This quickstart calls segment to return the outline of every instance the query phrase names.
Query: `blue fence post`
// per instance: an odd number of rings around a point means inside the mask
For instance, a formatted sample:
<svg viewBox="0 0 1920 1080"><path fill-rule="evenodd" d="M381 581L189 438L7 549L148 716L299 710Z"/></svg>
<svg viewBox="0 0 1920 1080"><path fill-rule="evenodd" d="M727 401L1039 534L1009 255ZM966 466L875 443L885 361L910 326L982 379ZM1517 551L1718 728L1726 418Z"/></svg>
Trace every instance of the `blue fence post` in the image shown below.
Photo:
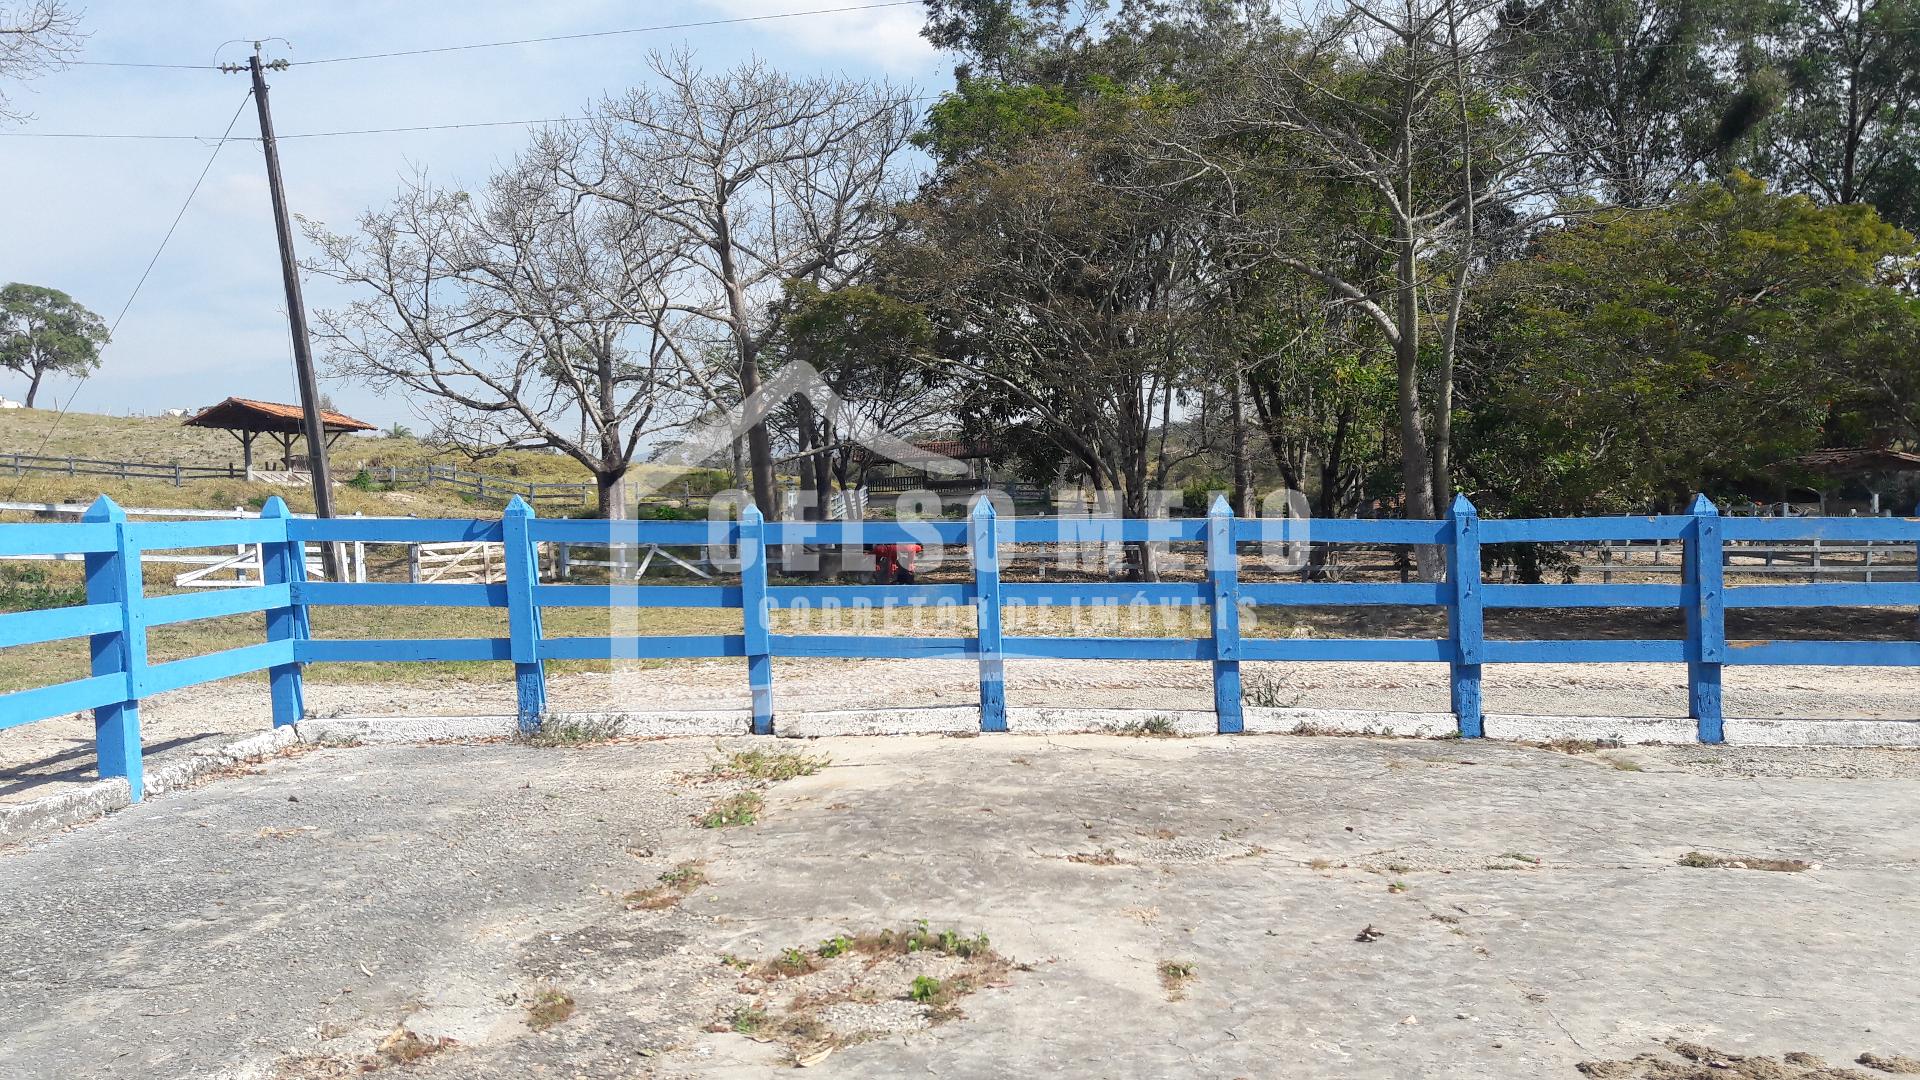
<svg viewBox="0 0 1920 1080"><path fill-rule="evenodd" d="M974 572L980 715L980 730L984 732L1006 732L1007 728L997 517L990 498L980 497L971 516L969 542Z"/></svg>
<svg viewBox="0 0 1920 1080"><path fill-rule="evenodd" d="M522 733L537 731L548 708L543 663L540 657L542 634L540 611L535 595L538 578L537 548L531 537L530 526L535 515L533 509L517 494L508 502L502 520L509 631L510 656L515 666L518 724Z"/></svg>
<svg viewBox="0 0 1920 1080"><path fill-rule="evenodd" d="M1220 734L1239 734L1245 729L1240 665L1240 598L1237 550L1233 535L1234 516L1224 496L1217 496L1209 511L1207 522L1207 565L1213 652L1213 683L1217 730Z"/></svg>
<svg viewBox="0 0 1920 1080"><path fill-rule="evenodd" d="M305 580L305 543L288 537L287 527L291 520L289 508L279 496L272 496L262 507L260 517L281 522L281 541L261 544L263 584L287 584L291 601L288 607L266 610L265 617L267 641L292 641L294 649L307 635L304 602L300 594L300 586ZM294 724L304 718L302 667L296 662L270 667L269 672L273 725L279 727Z"/></svg>
<svg viewBox="0 0 1920 1080"><path fill-rule="evenodd" d="M1480 531L1477 510L1464 495L1457 495L1450 509L1453 539L1448 551L1450 637L1453 647L1450 674L1452 706L1460 738L1477 738L1483 736L1482 675L1484 635Z"/></svg>
<svg viewBox="0 0 1920 1080"><path fill-rule="evenodd" d="M125 511L103 494L83 514L82 521L112 523L117 543L115 551L88 553L83 557L88 605L116 605L120 611L119 630L90 636L91 675L96 676L120 675L125 681L127 700L95 708L97 771L102 778L126 777L133 802L144 796L142 749L135 676L146 667L147 631L143 599L144 592L139 552L130 547Z"/></svg>
<svg viewBox="0 0 1920 1080"><path fill-rule="evenodd" d="M1683 600L1686 606L1689 700L1689 715L1695 719L1700 743L1723 742L1721 671L1725 648L1723 571L1723 534L1716 506L1702 494L1698 494L1688 510L1695 518L1687 540Z"/></svg>
<svg viewBox="0 0 1920 1080"><path fill-rule="evenodd" d="M752 733L762 735L773 735L772 673L770 647L769 608L767 602L768 578L764 518L759 508L750 505L742 511L739 521L738 555L740 563L744 642L752 701Z"/></svg>

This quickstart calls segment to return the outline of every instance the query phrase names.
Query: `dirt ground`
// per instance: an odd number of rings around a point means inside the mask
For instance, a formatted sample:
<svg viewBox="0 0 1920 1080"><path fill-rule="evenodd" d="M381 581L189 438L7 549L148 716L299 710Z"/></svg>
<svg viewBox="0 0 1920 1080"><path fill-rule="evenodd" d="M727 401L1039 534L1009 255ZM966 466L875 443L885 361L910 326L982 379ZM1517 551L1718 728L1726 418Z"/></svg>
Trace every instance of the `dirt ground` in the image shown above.
<svg viewBox="0 0 1920 1080"><path fill-rule="evenodd" d="M1685 668L1675 664L1609 665L1502 665L1485 670L1485 709L1492 714L1686 716ZM1881 668L1728 668L1724 674L1727 716L1802 719L1920 719L1920 670ZM776 708L787 711L969 705L978 700L972 661L787 659L775 661ZM1202 663L1019 660L1008 662L1008 701L1015 706L1208 710L1212 707L1210 666ZM1245 665L1248 703L1283 707L1445 712L1451 708L1444 665L1418 664L1261 663ZM749 705L744 665L741 661L680 661L550 678L550 705L557 711L744 709ZM269 728L271 721L265 683L255 677L162 694L142 703L143 733L150 758ZM509 714L516 705L510 684L456 680L410 684L354 684L315 679L307 687L308 711L317 717ZM55 787L93 779L92 723L84 716L51 719L0 732L0 803L39 797Z"/></svg>
<svg viewBox="0 0 1920 1080"><path fill-rule="evenodd" d="M923 1076L1430 1078L1853 1078L1886 1076L1920 1056L1920 945L1909 929L1920 916L1920 752L1649 747L1575 754L1492 744L1271 736L1187 739L1010 735L761 742L675 739L555 748L503 744L311 748L0 853L0 983L7 1077L295 1080L367 1075L423 1078L691 1078Z"/></svg>
<svg viewBox="0 0 1920 1080"><path fill-rule="evenodd" d="M1489 666L1485 675L1485 709L1492 714L1686 716L1685 668L1662 664L1558 665ZM1920 670L1891 668L1729 668L1724 672L1727 716L1803 719L1920 719ZM975 664L958 660L843 660L806 658L775 660L775 708L790 712L973 704L977 699ZM1008 662L1008 701L1013 706L1211 710L1211 670L1205 663L1020 660ZM1432 664L1261 663L1245 665L1248 703L1283 707L1445 712L1450 709L1446 667ZM743 662L717 659L638 665L608 673L563 675L550 678L550 705L556 711L744 709L749 703ZM150 758L268 729L271 722L265 682L254 677L181 690L142 702L143 733ZM308 714L319 717L510 714L515 706L511 685L455 679L421 684L308 682ZM92 722L87 716L52 719L0 732L0 802L17 801L93 777Z"/></svg>

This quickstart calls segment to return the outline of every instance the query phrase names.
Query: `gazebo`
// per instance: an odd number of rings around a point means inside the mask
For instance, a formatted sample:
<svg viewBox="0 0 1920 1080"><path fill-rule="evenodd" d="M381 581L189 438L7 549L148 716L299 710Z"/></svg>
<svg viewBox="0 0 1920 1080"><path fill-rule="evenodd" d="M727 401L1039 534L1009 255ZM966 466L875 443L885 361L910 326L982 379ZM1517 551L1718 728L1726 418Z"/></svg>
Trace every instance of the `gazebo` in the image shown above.
<svg viewBox="0 0 1920 1080"><path fill-rule="evenodd" d="M1815 450L1781 462L1782 472L1817 478L1808 488L1818 494L1824 511L1829 496L1848 484L1856 485L1856 490L1864 489L1869 497L1869 512L1878 515L1882 509L1883 495L1892 495L1904 486L1901 481L1920 473L1920 455L1884 447L1848 447Z"/></svg>
<svg viewBox="0 0 1920 1080"><path fill-rule="evenodd" d="M295 440L304 437L304 415L299 405L258 401L236 397L229 397L221 402L202 410L184 422L185 426L194 426L226 430L241 442L246 469L253 469L253 440L264 433L282 446L282 467L288 471L295 469L292 447ZM330 447L339 435L350 432L376 430L373 425L337 412L322 410L321 417L327 443Z"/></svg>

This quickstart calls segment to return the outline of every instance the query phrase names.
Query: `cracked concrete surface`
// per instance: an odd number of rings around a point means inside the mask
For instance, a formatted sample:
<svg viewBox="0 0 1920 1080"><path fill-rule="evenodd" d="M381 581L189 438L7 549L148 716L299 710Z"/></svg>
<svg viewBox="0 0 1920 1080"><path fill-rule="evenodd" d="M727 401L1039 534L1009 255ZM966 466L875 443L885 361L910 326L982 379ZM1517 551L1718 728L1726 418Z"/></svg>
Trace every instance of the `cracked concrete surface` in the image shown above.
<svg viewBox="0 0 1920 1080"><path fill-rule="evenodd" d="M1022 970L960 1002L963 1019L834 1050L807 1071L825 1076L1573 1077L1580 1060L1632 1057L1676 1036L1741 1054L1815 1053L1829 1060L1920 1052L1920 940L1910 930L1920 913L1920 754L1643 747L1581 755L1490 744L1264 736L1188 739L1018 736L820 739L829 768L767 789L763 819L743 829L700 830L690 818L734 785L690 782L715 751L711 740L659 740L556 750L500 744L326 748L150 802L0 854L0 1075L15 1077L321 1077L379 1062L374 1048L398 1026L450 1046L392 1074L428 1077L759 1077L790 1069L785 1048L712 1028L765 992L726 963L920 919L989 937ZM701 860L708 880L674 908L628 911L618 897L687 860ZM1805 874L1681 867L1688 851L1807 859ZM528 1029L526 1003L544 985L572 995L574 1015L542 1033ZM1157 971L1164 961L1193 965L1179 1000L1169 1000Z"/></svg>

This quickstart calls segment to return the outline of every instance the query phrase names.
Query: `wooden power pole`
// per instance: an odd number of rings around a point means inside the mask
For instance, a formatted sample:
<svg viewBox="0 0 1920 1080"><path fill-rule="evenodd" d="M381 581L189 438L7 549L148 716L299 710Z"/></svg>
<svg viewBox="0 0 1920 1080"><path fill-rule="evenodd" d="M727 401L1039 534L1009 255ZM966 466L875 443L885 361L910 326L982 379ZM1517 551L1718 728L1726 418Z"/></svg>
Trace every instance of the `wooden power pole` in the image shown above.
<svg viewBox="0 0 1920 1080"><path fill-rule="evenodd" d="M294 252L290 217L287 207L264 73L266 66L285 71L287 63L284 59L263 64L259 42L255 42L255 50L244 69L238 65L222 65L221 70L232 74L245 69L251 77L270 189L297 377L317 516L325 519L333 516L327 449L298 268ZM328 580L343 581L335 544L322 544L323 563Z"/></svg>

